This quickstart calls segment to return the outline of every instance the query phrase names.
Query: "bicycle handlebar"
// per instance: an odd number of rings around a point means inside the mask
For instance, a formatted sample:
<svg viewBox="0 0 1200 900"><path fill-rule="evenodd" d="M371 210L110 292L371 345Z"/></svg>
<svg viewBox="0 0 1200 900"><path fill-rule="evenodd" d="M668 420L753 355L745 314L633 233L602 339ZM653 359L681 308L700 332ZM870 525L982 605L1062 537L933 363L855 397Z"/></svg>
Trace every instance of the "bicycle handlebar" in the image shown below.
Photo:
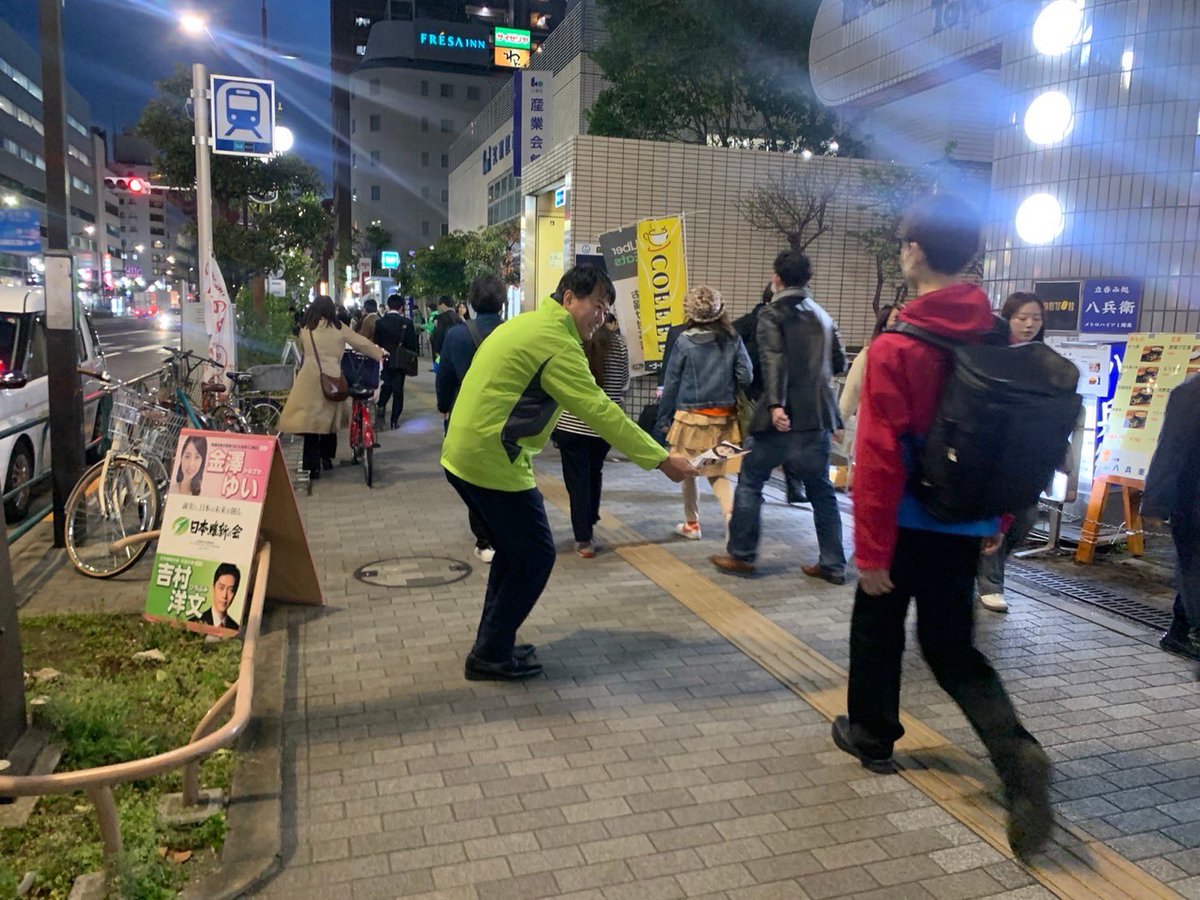
<svg viewBox="0 0 1200 900"><path fill-rule="evenodd" d="M78 374L88 377L94 378L106 384L113 384L113 377L106 371L95 371L83 368L78 368Z"/></svg>
<svg viewBox="0 0 1200 900"><path fill-rule="evenodd" d="M213 359L199 355L190 350L184 351L169 347L163 345L162 349L169 353L174 357L183 359L194 360L196 365L207 363L219 369L224 370L225 365Z"/></svg>

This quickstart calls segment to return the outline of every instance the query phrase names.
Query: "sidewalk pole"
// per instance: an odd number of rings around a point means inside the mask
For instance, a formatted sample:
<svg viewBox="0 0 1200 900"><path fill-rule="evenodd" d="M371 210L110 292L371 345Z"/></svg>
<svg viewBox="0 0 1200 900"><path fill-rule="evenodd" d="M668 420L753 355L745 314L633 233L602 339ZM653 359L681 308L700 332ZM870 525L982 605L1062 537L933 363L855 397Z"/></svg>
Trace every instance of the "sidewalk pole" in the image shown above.
<svg viewBox="0 0 1200 900"><path fill-rule="evenodd" d="M26 728L26 720L22 650L17 619L17 607L9 549L6 541L0 544L0 761L8 756Z"/></svg>
<svg viewBox="0 0 1200 900"><path fill-rule="evenodd" d="M45 259L46 343L49 393L54 543L57 548L65 545L65 504L83 468L83 406L76 338L79 313L73 285L70 240L66 118L61 29L61 0L39 0L40 12L47 231L47 248Z"/></svg>
<svg viewBox="0 0 1200 900"><path fill-rule="evenodd" d="M210 262L213 246L211 178L209 136L209 114L208 73L205 64L197 63L192 66L193 83L191 96L193 108L196 167L197 250L199 258L198 288L201 302L206 302L204 288L211 277Z"/></svg>

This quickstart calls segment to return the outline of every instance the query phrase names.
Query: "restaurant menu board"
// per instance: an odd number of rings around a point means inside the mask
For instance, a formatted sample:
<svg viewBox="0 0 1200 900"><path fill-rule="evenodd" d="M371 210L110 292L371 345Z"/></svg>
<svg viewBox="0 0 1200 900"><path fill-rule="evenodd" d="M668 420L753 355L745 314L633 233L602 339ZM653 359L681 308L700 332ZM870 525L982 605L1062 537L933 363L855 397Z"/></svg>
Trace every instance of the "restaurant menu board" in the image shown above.
<svg viewBox="0 0 1200 900"><path fill-rule="evenodd" d="M274 438L266 436L183 430L169 475L169 486L160 537L150 579L145 614L148 619L176 621L202 633L230 636L238 633L248 602L250 577L276 444Z"/></svg>
<svg viewBox="0 0 1200 900"><path fill-rule="evenodd" d="M1170 391L1188 378L1200 373L1200 334L1134 334L1129 338L1106 433L1101 444L1095 472L1096 477L1108 475L1144 480L1161 431Z"/></svg>

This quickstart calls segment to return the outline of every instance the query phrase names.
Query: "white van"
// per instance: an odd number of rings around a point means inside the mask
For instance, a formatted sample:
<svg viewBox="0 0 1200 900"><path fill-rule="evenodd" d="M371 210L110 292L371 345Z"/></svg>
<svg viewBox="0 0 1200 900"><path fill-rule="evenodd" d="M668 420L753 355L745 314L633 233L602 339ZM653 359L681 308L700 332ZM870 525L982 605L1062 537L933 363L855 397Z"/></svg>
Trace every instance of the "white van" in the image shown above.
<svg viewBox="0 0 1200 900"><path fill-rule="evenodd" d="M0 433L48 415L49 411L44 291L40 286L0 285ZM47 470L50 464L49 422L40 421L0 439L0 471L4 476L4 493L12 490ZM99 372L105 369L103 353L90 319L84 314L77 330L78 359L80 368ZM84 437L89 441L103 432L103 420L98 396L99 380L84 377L83 382L84 397L94 397L84 405ZM29 490L16 495L4 503L5 518L9 523L21 520L28 514L33 491Z"/></svg>

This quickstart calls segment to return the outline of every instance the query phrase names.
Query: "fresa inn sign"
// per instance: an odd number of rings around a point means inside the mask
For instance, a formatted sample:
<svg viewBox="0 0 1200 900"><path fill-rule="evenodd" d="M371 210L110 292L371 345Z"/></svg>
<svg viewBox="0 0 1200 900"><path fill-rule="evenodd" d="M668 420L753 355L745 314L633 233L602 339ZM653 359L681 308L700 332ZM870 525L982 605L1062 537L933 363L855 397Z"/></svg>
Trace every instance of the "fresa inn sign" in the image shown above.
<svg viewBox="0 0 1200 900"><path fill-rule="evenodd" d="M418 36L418 44L421 46L440 47L469 50L488 50L487 42L478 38L444 31L438 32L421 31Z"/></svg>

